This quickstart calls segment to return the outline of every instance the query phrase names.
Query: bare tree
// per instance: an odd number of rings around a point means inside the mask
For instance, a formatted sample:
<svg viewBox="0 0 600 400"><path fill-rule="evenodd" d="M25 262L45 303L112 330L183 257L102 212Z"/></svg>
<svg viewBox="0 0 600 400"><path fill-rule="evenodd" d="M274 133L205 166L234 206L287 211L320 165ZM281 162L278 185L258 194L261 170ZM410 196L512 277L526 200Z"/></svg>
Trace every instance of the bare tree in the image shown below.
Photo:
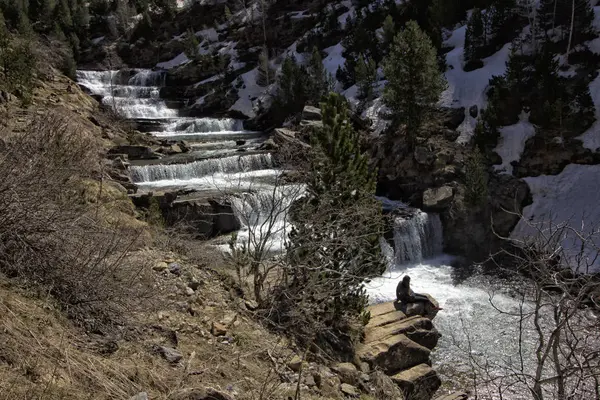
<svg viewBox="0 0 600 400"><path fill-rule="evenodd" d="M490 294L490 303L512 329L516 346L515 355L505 362L475 355L471 347L472 341L466 328L467 344L462 346L470 361L475 390L479 399L524 399L543 400L547 399L572 400L600 398L600 302L597 297L600 292L600 280L589 273L599 260L600 230L594 228L586 230L574 228L567 223L537 225L527 222L535 233L524 240L510 240L514 246L495 255L492 260L505 271L526 275L512 288L518 306L509 309L498 302L496 294ZM577 239L577 249L567 245L569 238ZM506 264L513 266L507 270Z"/></svg>

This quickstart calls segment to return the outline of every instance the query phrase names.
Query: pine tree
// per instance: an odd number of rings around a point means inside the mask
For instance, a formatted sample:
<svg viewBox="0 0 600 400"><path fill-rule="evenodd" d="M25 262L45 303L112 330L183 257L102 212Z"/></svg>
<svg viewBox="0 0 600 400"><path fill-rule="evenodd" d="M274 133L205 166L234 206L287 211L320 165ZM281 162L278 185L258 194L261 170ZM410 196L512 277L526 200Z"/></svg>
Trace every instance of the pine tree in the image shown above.
<svg viewBox="0 0 600 400"><path fill-rule="evenodd" d="M232 14L230 9L226 4L224 8L224 13L226 21L231 21L232 17Z"/></svg>
<svg viewBox="0 0 600 400"><path fill-rule="evenodd" d="M391 15L388 15L384 21L382 29L383 29L383 39L385 47L388 48L392 45L394 38L396 34L396 29L394 21Z"/></svg>
<svg viewBox="0 0 600 400"><path fill-rule="evenodd" d="M517 11L516 0L494 0L492 4L488 9L490 29L490 33L496 47L497 48L503 46L506 42L510 42L518 34L518 30L515 29L516 13Z"/></svg>
<svg viewBox="0 0 600 400"><path fill-rule="evenodd" d="M472 12L467 24L464 46L464 58L467 63L481 58L483 54L487 41L482 12L479 8L475 8Z"/></svg>
<svg viewBox="0 0 600 400"><path fill-rule="evenodd" d="M487 201L488 193L488 179L484 160L478 147L476 147L472 155L467 159L465 175L466 183L466 188L465 199L467 203L472 206L481 206Z"/></svg>
<svg viewBox="0 0 600 400"><path fill-rule="evenodd" d="M313 48L311 57L308 66L308 74L310 79L308 93L308 101L314 105L318 105L324 95L325 96L332 88L332 80L328 72L324 68L320 52L316 46Z"/></svg>
<svg viewBox="0 0 600 400"><path fill-rule="evenodd" d="M258 74L257 83L261 86L265 87L270 85L273 82L274 74L270 65L267 46L263 46L263 47L258 57Z"/></svg>
<svg viewBox="0 0 600 400"><path fill-rule="evenodd" d="M199 47L200 43L194 32L190 29L188 29L185 39L184 44L184 52L188 59L193 60L197 60L200 54L199 51Z"/></svg>
<svg viewBox="0 0 600 400"><path fill-rule="evenodd" d="M394 118L406 125L407 140L410 148L414 146L414 142L425 116L436 103L445 87L445 82L438 66L436 51L427 35L421 30L415 21L409 21L403 31L397 35L389 55L384 62L384 70L388 83L384 90L384 101L391 111Z"/></svg>
<svg viewBox="0 0 600 400"><path fill-rule="evenodd" d="M362 54L359 57L356 68L356 80L359 90L358 95L360 100L367 102L371 101L373 99L374 85L377 79L377 67L373 59L369 58L365 58Z"/></svg>
<svg viewBox="0 0 600 400"><path fill-rule="evenodd" d="M571 24L573 21L573 36L570 43L572 47L587 39L594 31L593 25L594 13L589 1L585 0L574 0L574 15L573 12L573 0L540 0L540 5L538 11L539 18L538 19L539 29L545 37L557 35L559 40L568 40ZM572 22L571 19L572 14L574 18Z"/></svg>
<svg viewBox="0 0 600 400"><path fill-rule="evenodd" d="M348 319L357 319L367 304L363 286L365 279L379 275L386 269L381 256L379 238L382 232L381 207L374 198L376 182L376 172L369 168L369 158L361 152L358 135L349 121L347 105L343 97L332 93L321 106L323 117L323 129L314 132L312 136L311 165L307 185L307 196L300 203L294 217L294 225L287 252L290 268L292 287L303 293L303 298L312 302L309 307L301 306L317 314L318 319L335 329L340 329Z"/></svg>
<svg viewBox="0 0 600 400"><path fill-rule="evenodd" d="M306 82L308 78L306 73L297 63L294 57L293 56L285 58L281 68L281 72L278 78L278 91L276 101L278 107L278 111L284 119L289 115L300 111L304 105L307 95L307 91Z"/></svg>

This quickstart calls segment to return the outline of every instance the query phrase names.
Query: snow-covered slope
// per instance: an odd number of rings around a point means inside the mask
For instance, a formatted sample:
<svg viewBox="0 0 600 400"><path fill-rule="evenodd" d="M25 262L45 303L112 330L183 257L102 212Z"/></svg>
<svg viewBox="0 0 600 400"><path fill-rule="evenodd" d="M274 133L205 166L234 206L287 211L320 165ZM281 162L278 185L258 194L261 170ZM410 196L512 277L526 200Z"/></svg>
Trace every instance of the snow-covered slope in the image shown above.
<svg viewBox="0 0 600 400"><path fill-rule="evenodd" d="M461 134L457 140L460 144L468 142L474 131L476 119L471 117L468 112L469 107L475 105L480 109L486 106L486 99L485 92L491 77L497 75L503 75L506 70L506 65L510 52L510 44L506 44L500 51L487 58L483 59L484 64L483 68L467 72L463 71L464 53L464 43L466 26L461 26L453 32L449 39L445 42L446 46L455 47L445 56L449 69L444 73L449 86L440 99L440 104L447 107L466 107L466 119L458 129Z"/></svg>
<svg viewBox="0 0 600 400"><path fill-rule="evenodd" d="M544 175L537 177L524 178L532 190L533 204L525 208L523 212L524 219L520 221L512 234L513 238L527 240L544 232L548 235L550 223L554 227L567 224L587 235L592 235L583 260L579 263L575 258L579 251L582 241L574 232L565 232L560 238L559 242L570 256L570 266L578 265L582 273L588 265L592 270L600 271L600 259L594 260L600 241L600 165L580 165L570 164L560 174L553 176Z"/></svg>
<svg viewBox="0 0 600 400"><path fill-rule="evenodd" d="M512 174L512 167L511 162L515 161L519 161L527 140L531 137L535 135L535 128L529 121L529 114L522 112L519 118L519 123L512 125L503 127L500 130L501 137L497 146L494 150L502 159L502 164L494 167L497 171Z"/></svg>

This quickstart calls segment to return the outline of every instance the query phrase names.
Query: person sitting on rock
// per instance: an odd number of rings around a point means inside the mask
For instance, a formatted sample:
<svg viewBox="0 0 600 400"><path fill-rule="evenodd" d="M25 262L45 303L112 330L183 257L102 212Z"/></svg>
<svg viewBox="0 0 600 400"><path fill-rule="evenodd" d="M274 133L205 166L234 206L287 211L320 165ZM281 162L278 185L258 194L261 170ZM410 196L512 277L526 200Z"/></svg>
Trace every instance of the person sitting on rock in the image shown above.
<svg viewBox="0 0 600 400"><path fill-rule="evenodd" d="M434 310L442 310L434 304L433 304L428 296L421 294L415 293L411 290L410 285L410 277L407 275L400 281L397 287L396 291L397 301L401 302L403 305L407 305L411 303L416 303L420 302L425 303L429 303ZM424 305L427 306L427 304Z"/></svg>

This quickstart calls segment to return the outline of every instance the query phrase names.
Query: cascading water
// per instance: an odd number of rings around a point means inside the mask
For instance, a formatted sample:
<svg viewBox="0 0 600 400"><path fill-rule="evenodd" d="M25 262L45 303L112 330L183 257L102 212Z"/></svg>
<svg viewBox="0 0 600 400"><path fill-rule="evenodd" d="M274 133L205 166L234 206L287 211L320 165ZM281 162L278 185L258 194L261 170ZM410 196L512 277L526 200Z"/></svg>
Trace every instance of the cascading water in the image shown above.
<svg viewBox="0 0 600 400"><path fill-rule="evenodd" d="M443 244L442 225L438 214L428 214L419 210L414 210L414 214L411 217L401 216L394 217L393 232L394 252L395 264L402 265L410 262L414 263L436 256L442 252Z"/></svg>

